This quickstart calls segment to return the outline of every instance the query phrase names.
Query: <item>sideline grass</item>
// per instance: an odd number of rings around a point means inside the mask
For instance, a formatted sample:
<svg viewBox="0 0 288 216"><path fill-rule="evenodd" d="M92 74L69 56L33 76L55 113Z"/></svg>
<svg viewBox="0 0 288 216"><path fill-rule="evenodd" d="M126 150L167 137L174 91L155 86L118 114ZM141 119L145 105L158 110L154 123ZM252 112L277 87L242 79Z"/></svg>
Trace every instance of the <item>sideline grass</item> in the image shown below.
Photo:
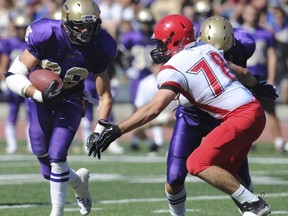
<svg viewBox="0 0 288 216"><path fill-rule="evenodd" d="M69 159L69 163L72 168L76 170L83 166L88 168L91 172L90 189L94 202L93 209L90 215L105 216L160 216L169 215L164 189L165 177L165 149L158 157L146 157L147 150L145 145L139 153L129 152L128 144L124 144L126 151L125 155L115 156L105 152L100 160L81 154L76 154L71 151ZM3 142L0 142L1 147L0 156L0 216L30 216L49 215L50 209L49 182L43 180L39 172L38 162L33 155L21 154L8 156L3 154ZM255 193L266 192L266 199L272 207L273 215L288 215L288 154L284 154L274 153L272 144L258 144L256 151L250 153L249 156L251 175L255 185ZM228 196L196 178L189 175L186 186L187 192L187 216L231 216L239 214L234 204ZM80 215L77 209L76 201L73 192L69 186L67 197L67 204L65 207L65 216L71 216ZM25 145L22 144L20 151L24 152Z"/></svg>

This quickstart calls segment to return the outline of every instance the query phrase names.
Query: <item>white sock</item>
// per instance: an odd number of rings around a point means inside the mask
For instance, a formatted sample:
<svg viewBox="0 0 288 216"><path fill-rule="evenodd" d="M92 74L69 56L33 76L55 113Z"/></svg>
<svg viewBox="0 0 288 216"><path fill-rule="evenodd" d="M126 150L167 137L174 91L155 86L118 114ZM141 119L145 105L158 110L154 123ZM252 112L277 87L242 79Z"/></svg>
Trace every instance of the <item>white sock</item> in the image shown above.
<svg viewBox="0 0 288 216"><path fill-rule="evenodd" d="M82 184L80 177L79 177L73 169L70 169L69 182L68 182L72 187L77 197L82 198L86 197L86 194L84 194L83 189L83 185L79 185Z"/></svg>
<svg viewBox="0 0 288 216"><path fill-rule="evenodd" d="M154 143L159 146L163 146L164 140L163 132L163 128L160 126L156 126L151 128L153 135L154 139Z"/></svg>
<svg viewBox="0 0 288 216"><path fill-rule="evenodd" d="M65 202L66 200L67 186L69 178L69 171L70 169L67 163L68 162L64 162L54 163L55 162L51 163L50 185L50 193L52 206L52 210L55 206L55 208L64 209Z"/></svg>
<svg viewBox="0 0 288 216"><path fill-rule="evenodd" d="M186 192L185 188L179 193L175 195L172 195L167 192L165 187L166 197L168 201L169 207L169 208L171 216L184 216L185 214L186 209L185 206L186 196Z"/></svg>
<svg viewBox="0 0 288 216"><path fill-rule="evenodd" d="M241 205L242 204L246 202L255 202L259 200L259 198L255 195L252 193L242 185L240 185L240 186L232 195L231 193L231 197L238 201Z"/></svg>
<svg viewBox="0 0 288 216"><path fill-rule="evenodd" d="M10 122L7 122L5 126L5 136L7 144L7 148L10 149L16 150L17 148L17 141L16 132L16 128L14 124Z"/></svg>
<svg viewBox="0 0 288 216"><path fill-rule="evenodd" d="M64 216L64 206L59 206L54 204L53 206L52 204L52 209L50 215L51 216Z"/></svg>

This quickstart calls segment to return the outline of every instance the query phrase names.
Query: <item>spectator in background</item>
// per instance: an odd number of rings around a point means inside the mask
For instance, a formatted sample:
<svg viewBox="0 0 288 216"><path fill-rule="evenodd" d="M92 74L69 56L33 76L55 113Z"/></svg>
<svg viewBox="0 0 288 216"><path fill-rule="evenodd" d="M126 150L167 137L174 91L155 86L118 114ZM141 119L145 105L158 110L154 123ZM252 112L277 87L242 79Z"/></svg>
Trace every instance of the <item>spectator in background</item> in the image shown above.
<svg viewBox="0 0 288 216"><path fill-rule="evenodd" d="M0 39L3 38L5 38L9 36L11 32L10 25L10 14L13 9L14 5L13 1L11 0L0 0Z"/></svg>
<svg viewBox="0 0 288 216"><path fill-rule="evenodd" d="M107 30L114 39L118 38L117 37L117 30L119 25L121 21L122 16L123 6L120 2L113 0L100 0L98 4L101 11L102 24L101 24L103 29Z"/></svg>
<svg viewBox="0 0 288 216"><path fill-rule="evenodd" d="M0 62L1 62L0 67L1 80L0 87L5 100L7 103L9 112L5 124L5 131L6 147L5 152L8 154L15 154L18 148L17 131L16 127L17 125L17 120L19 119L19 115L20 109L26 99L11 91L7 86L3 75L7 72L10 65L19 54L26 48L25 35L26 28L30 25L31 21L30 17L24 14L15 15L12 19L12 24L15 32L15 36L9 37L0 41L0 51L1 55ZM28 134L29 119L27 113L27 123L26 138L27 140L26 151L30 153L32 152L31 149L30 140Z"/></svg>
<svg viewBox="0 0 288 216"><path fill-rule="evenodd" d="M249 4L245 6L241 17L242 17L243 22L241 27L253 36L256 44L256 49L253 55L248 59L247 64L247 69L254 75L259 76L259 80L266 81L271 84L275 85L276 67L276 63L275 40L273 34L269 31L263 28L259 25L260 19L263 15L261 11L259 11L252 5ZM276 111L276 102L268 98L258 97L264 110L266 111L268 118L268 123L270 127L271 132L274 139L274 146L276 151L280 152L284 151L285 141L282 134L282 130L280 124Z"/></svg>
<svg viewBox="0 0 288 216"><path fill-rule="evenodd" d="M274 7L275 26L273 26L273 28L276 40L276 46L277 64L275 82L275 84L278 90L279 94L279 103L288 105L288 24L287 15L283 9L283 8L276 6L278 7Z"/></svg>
<svg viewBox="0 0 288 216"><path fill-rule="evenodd" d="M157 0L152 3L151 2L150 8L151 12L153 15L156 22L163 17L170 14L180 14L181 10L181 0Z"/></svg>
<svg viewBox="0 0 288 216"><path fill-rule="evenodd" d="M194 23L195 31L196 37L197 35L197 31L198 33L200 28L200 24L196 18L196 13L197 15L196 7L194 5L193 1L189 0L185 0L181 6L181 14L188 18L192 22Z"/></svg>
<svg viewBox="0 0 288 216"><path fill-rule="evenodd" d="M143 8L143 6L140 2L140 0L124 0L127 2L124 5L121 18L121 23L118 25L120 26L123 21L129 22L133 29L139 29L139 23L136 18L136 14Z"/></svg>

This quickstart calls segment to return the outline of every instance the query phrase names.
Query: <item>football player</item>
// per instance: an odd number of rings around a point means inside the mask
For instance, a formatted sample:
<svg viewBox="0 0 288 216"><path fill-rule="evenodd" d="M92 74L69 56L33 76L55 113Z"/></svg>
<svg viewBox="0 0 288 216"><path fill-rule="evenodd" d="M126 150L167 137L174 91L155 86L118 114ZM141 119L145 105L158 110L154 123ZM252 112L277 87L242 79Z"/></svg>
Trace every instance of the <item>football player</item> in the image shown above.
<svg viewBox="0 0 288 216"><path fill-rule="evenodd" d="M136 109L135 99L139 82L146 77L151 74L152 61L149 54L152 49L155 45L155 42L151 41L151 37L153 33L153 29L155 22L154 18L152 14L149 9L143 8L138 11L136 15L136 19L139 26L138 28L131 31L126 32L121 35L119 40L121 56L122 56L122 62L127 62L125 68L124 68L126 75L129 79L129 85L130 101L134 109ZM141 140L148 140L150 147L149 152L158 152L159 147L156 143L149 139L146 135L143 130L137 130L133 132L133 135L130 148L135 151L139 150Z"/></svg>
<svg viewBox="0 0 288 216"><path fill-rule="evenodd" d="M186 167L186 160L191 153L199 146L203 138L213 129L221 123L221 120L213 118L205 112L195 106L190 106L184 103L182 107L181 105L177 108L176 115L176 121L177 129L175 129L170 143L167 164L167 174L166 193L170 208L171 214L177 212L181 215L185 208L186 191L184 185L185 178L187 174ZM238 73L237 78L248 85L255 87L251 90L255 93L263 94L267 97L275 97L275 91L272 86L264 84L258 84L256 79L244 69L247 60L253 53L255 49L255 43L252 36L241 29L234 29L228 20L219 16L214 16L206 19L201 25L198 39L214 46L223 52L226 59L227 59L238 65L242 66L245 73ZM242 184L252 192L253 190L253 186L249 172L247 157L238 172L237 175ZM186 145L183 143L191 143L190 145Z"/></svg>
<svg viewBox="0 0 288 216"><path fill-rule="evenodd" d="M255 195L242 185L237 179L237 172L245 161L252 144L261 134L265 126L266 121L264 112L260 104L249 90L238 81L228 65L221 52L211 45L203 42L196 42L193 25L186 17L179 15L168 15L161 19L156 25L154 30L153 39L157 41L157 48L151 52L151 56L155 63L165 63L158 75L157 80L159 90L150 103L141 108L127 119L116 125L103 121L98 121L105 128L96 141L88 138L87 143L90 147L89 155L100 156L114 139L152 120L174 99L178 98L181 103L193 109L192 103L206 115L214 117L218 121L212 130L208 129L206 137L202 140L201 145L194 146L194 136L201 138L198 133L205 133L205 131L190 129L200 124L205 120L200 118L192 119L190 113L188 119L182 118L180 113L175 125L172 139L179 139L174 141L170 147L168 157L168 170L171 174L168 178L168 183L183 171L183 178L174 182L180 192L169 197L171 215L185 215L185 208L182 203L186 198L186 192L182 181L186 176L187 172L200 178L220 190L228 194L240 207L243 215L267 215L271 212L270 207L262 198ZM242 67L232 66L236 72L244 72ZM178 167L185 167L181 163L186 164L186 168L178 171ZM184 111L189 112L189 109Z"/></svg>
<svg viewBox="0 0 288 216"><path fill-rule="evenodd" d="M26 35L27 48L15 59L6 74L6 82L9 88L16 93L28 99L28 109L30 120L29 134L33 153L37 156L43 177L49 181L52 207L50 216L63 216L68 184L71 185L76 195L80 213L85 216L91 211L92 201L88 188L89 172L86 168L81 168L75 172L67 163L67 155L73 139L79 126L81 119L85 114L85 108L83 99L84 81L89 75L93 74L96 88L99 96L98 119L108 119L112 108L112 98L110 88L110 81L106 70L108 66L115 58L117 51L116 43L112 37L101 28L100 8L91 0L68 0L63 3L62 14L62 20L49 19L45 18L35 21L27 28ZM30 72L39 68L48 69L59 75L64 84L59 88L54 80L45 91L41 92L35 88L27 78ZM97 124L95 130L101 132L102 126Z"/></svg>
<svg viewBox="0 0 288 216"><path fill-rule="evenodd" d="M18 147L16 131L16 124L18 119L19 113L21 106L24 102L24 98L15 93L8 89L4 77L4 75L7 71L11 63L15 58L18 55L26 48L25 35L26 29L32 21L30 17L24 14L18 14L14 15L12 23L14 29L15 35L11 37L1 40L0 50L1 56L0 63L1 61L0 67L1 81L0 85L3 96L9 107L9 112L6 120L5 127L5 136L7 145L5 151L7 154L11 154L16 153ZM31 147L27 128L27 140L26 151L31 153ZM27 115L27 124L29 124L28 113Z"/></svg>

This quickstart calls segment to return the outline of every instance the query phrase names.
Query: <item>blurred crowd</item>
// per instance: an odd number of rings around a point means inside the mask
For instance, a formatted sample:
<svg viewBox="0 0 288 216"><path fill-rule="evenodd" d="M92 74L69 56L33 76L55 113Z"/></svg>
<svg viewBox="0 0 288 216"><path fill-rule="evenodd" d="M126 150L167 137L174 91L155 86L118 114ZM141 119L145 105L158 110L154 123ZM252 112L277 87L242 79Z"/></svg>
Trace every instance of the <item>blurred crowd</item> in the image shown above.
<svg viewBox="0 0 288 216"><path fill-rule="evenodd" d="M121 39L122 35L130 31L134 31L141 28L141 22L152 25L165 15L175 13L179 13L189 17L194 24L197 32L201 23L208 17L214 15L220 15L230 20L234 27L243 25L245 16L249 18L249 12L245 14L246 8L249 5L254 7L260 15L258 24L274 34L276 42L277 70L274 83L279 89L278 91L280 95L279 102L288 104L288 74L287 61L288 55L287 51L288 29L287 17L288 11L288 0L192 0L95 0L101 10L102 27L108 31L115 39L119 45L120 52L115 64L117 76L120 80L127 77L136 76L126 67L129 67L129 54L123 49L123 45ZM0 39L10 37L16 33L13 28L12 21L20 14L24 14L33 21L45 17L57 19L61 19L61 10L63 0L0 0ZM137 13L146 8L153 18L141 17L137 17ZM151 61L147 58L146 61Z"/></svg>
<svg viewBox="0 0 288 216"><path fill-rule="evenodd" d="M149 52L156 45L150 40L153 30L153 25L161 18L166 15L175 13L184 15L190 19L194 24L197 33L202 22L207 18L214 15L219 15L224 17L230 21L235 28L244 26L248 29L253 30L249 23L257 21L257 25L261 27L272 34L274 38L273 46L270 44L262 46L269 46L268 53L257 52L257 46L252 61L256 58L266 61L269 68L269 75L265 80L270 83L276 85L279 95L276 103L288 104L288 22L287 18L288 12L288 0L95 0L101 9L102 28L106 29L114 38L117 42L119 51L114 63L109 70L111 79L112 89L114 89L115 101L119 100L119 98L125 98L130 102L134 109L138 109L134 102L137 96L137 88L141 80L153 73L153 64ZM63 0L0 0L0 40L15 36L20 26L15 25L15 21L19 16L23 16L25 23L43 18L62 19L61 13ZM139 140L143 138L143 133L136 134L131 141L131 149L135 150L139 149ZM151 152L163 144L163 140L151 140ZM0 60L1 76L2 81L5 70L3 67L3 61ZM123 86L127 86L124 91L116 91ZM276 63L267 63L275 57ZM4 91L6 87L1 84L1 90ZM159 131L158 133L154 136L159 137Z"/></svg>

